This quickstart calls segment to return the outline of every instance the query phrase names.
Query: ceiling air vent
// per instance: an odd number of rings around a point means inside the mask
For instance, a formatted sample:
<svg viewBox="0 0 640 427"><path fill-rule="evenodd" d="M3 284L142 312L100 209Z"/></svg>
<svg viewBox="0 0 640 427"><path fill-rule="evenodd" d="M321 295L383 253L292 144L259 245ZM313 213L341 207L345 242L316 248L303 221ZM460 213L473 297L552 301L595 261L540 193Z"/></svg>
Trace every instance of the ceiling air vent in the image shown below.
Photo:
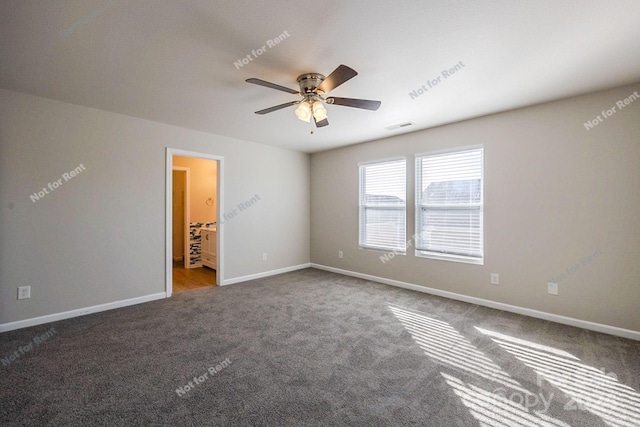
<svg viewBox="0 0 640 427"><path fill-rule="evenodd" d="M414 125L414 123L412 122L403 122L405 123L401 123L385 127L385 129L390 130L394 130Z"/></svg>

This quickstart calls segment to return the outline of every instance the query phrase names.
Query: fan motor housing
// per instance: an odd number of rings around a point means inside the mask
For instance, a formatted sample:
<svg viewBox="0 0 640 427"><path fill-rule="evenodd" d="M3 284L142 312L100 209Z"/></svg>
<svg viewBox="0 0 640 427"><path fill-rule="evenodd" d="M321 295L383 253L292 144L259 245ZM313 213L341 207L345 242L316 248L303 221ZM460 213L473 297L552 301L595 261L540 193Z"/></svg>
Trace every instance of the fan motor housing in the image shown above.
<svg viewBox="0 0 640 427"><path fill-rule="evenodd" d="M325 78L323 74L314 73L301 74L297 79L300 89L300 93L304 94L323 92L316 89L322 82Z"/></svg>

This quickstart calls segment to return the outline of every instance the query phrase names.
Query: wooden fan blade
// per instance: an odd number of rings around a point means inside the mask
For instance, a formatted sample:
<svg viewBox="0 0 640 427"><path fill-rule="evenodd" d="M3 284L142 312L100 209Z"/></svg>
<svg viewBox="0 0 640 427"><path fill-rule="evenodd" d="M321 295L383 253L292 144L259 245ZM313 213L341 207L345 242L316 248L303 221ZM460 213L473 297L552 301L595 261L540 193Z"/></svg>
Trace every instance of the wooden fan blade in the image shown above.
<svg viewBox="0 0 640 427"><path fill-rule="evenodd" d="M299 94L299 91L295 90L279 85L259 79L255 78L250 78L246 80L246 82L266 87L282 91L293 94Z"/></svg>
<svg viewBox="0 0 640 427"><path fill-rule="evenodd" d="M356 71L345 65L340 65L327 77L324 80L318 87L317 89L325 93L325 94L339 86L354 77L359 74Z"/></svg>
<svg viewBox="0 0 640 427"><path fill-rule="evenodd" d="M380 106L382 101L377 101L360 99L344 98L335 97L331 97L326 99L329 104L345 106L376 111Z"/></svg>
<svg viewBox="0 0 640 427"><path fill-rule="evenodd" d="M261 115L269 113L275 111L294 105L298 103L298 101L294 101L286 103L285 103L261 110L254 112L257 114L261 114Z"/></svg>

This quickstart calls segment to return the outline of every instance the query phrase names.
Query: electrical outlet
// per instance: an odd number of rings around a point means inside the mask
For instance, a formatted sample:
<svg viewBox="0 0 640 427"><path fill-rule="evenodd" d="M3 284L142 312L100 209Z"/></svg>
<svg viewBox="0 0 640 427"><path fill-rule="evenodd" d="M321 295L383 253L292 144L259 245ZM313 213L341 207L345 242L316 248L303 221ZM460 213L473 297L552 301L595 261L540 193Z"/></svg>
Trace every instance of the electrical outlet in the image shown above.
<svg viewBox="0 0 640 427"><path fill-rule="evenodd" d="M341 251L338 251L338 258L343 259L343 251L339 250Z"/></svg>
<svg viewBox="0 0 640 427"><path fill-rule="evenodd" d="M263 253L262 255L262 259L263 261L267 261L267 253Z"/></svg>
<svg viewBox="0 0 640 427"><path fill-rule="evenodd" d="M548 294L554 295L558 295L559 291L559 287L558 283L552 282L548 282Z"/></svg>
<svg viewBox="0 0 640 427"><path fill-rule="evenodd" d="M22 287L18 287L18 299L29 299L30 297L30 286L20 286Z"/></svg>
<svg viewBox="0 0 640 427"><path fill-rule="evenodd" d="M491 284L495 285L499 285L499 274L495 273L491 273L490 278Z"/></svg>

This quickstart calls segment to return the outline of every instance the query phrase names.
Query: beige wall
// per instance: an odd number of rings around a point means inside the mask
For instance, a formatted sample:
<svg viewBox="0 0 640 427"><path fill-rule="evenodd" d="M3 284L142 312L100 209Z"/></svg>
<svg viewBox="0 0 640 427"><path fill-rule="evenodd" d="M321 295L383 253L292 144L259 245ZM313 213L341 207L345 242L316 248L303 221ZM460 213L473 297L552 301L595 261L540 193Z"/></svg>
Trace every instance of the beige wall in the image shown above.
<svg viewBox="0 0 640 427"><path fill-rule="evenodd" d="M166 147L223 156L225 164L225 210L232 209L258 194L262 199L224 224L224 275L226 280L309 263L309 155L205 133L0 89L0 324L165 292L165 187ZM35 202L29 196L81 165L78 174ZM31 299L17 301L17 286L31 285ZM262 252L268 252L268 261L262 261Z"/></svg>
<svg viewBox="0 0 640 427"><path fill-rule="evenodd" d="M191 158L179 156L173 156L173 166L188 167L190 176L190 222L215 222L217 209L217 161L198 158ZM209 198L211 198L211 205L206 204Z"/></svg>
<svg viewBox="0 0 640 427"><path fill-rule="evenodd" d="M313 263L410 283L573 318L640 331L640 222L640 99L624 107L588 131L583 124L640 89L637 84L616 89L512 111L427 130L312 155L311 258ZM406 155L408 167L407 187L408 195L407 236L414 235L414 153L482 144L485 150L484 266L418 258L411 252L385 263L380 260L382 253L358 248L358 162ZM560 277L560 295L547 295L547 282ZM500 273L500 286L490 285L490 273ZM338 250L344 251L344 259L338 259ZM581 260L595 254L593 260Z"/></svg>
<svg viewBox="0 0 640 427"><path fill-rule="evenodd" d="M589 131L582 124L638 90L640 85L634 85L317 154L308 155L12 92L0 89L0 325L9 322L164 292L165 244L165 147L225 156L225 190L224 211L229 213L258 194L261 200L225 222L225 279L230 279L312 262L609 325L640 331L637 309L640 298L640 196L640 100L630 104ZM382 264L379 252L358 249L357 241L357 162L406 155L411 166L414 153L483 143L485 150L485 266L480 266L417 258L411 253ZM33 202L29 197L76 168L78 174ZM558 297L546 294L546 282L563 274ZM33 298L17 301L16 287L30 284ZM413 170L408 168L409 204L413 201ZM500 273L501 286L489 285L489 273ZM598 256L582 266L581 259L594 253ZM409 208L407 224L414 224L414 212ZM261 261L262 252L269 252L268 262ZM337 250L344 250L344 260L337 259Z"/></svg>

